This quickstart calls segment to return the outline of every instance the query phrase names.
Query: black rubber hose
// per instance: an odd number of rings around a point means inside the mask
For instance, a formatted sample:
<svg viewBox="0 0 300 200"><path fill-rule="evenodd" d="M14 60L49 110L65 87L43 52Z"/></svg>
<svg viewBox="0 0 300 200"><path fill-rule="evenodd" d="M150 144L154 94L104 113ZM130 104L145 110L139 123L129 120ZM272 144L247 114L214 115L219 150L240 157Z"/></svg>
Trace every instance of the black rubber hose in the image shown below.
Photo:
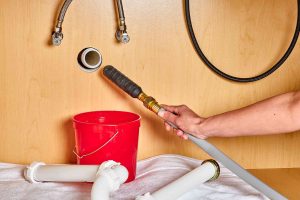
<svg viewBox="0 0 300 200"><path fill-rule="evenodd" d="M212 64L207 58L202 51L198 43L193 30L190 13L190 9L189 0L185 0L185 11L186 21L190 37L192 41L194 47L197 53L204 63L214 72L224 78L232 81L239 82L252 82L257 81L266 77L271 74L275 71L284 63L291 53L297 42L297 40L299 35L300 23L299 25L300 17L300 5L299 0L297 0L297 23L294 35L289 47L285 53L279 61L271 68L265 72L259 75L252 77L245 78L237 77L225 73Z"/></svg>
<svg viewBox="0 0 300 200"><path fill-rule="evenodd" d="M120 88L132 97L134 98L138 98L139 94L143 93L142 92L142 90L140 86L139 86L122 73L112 66L110 65L106 66L105 66L103 70L103 74L110 80L114 83Z"/></svg>

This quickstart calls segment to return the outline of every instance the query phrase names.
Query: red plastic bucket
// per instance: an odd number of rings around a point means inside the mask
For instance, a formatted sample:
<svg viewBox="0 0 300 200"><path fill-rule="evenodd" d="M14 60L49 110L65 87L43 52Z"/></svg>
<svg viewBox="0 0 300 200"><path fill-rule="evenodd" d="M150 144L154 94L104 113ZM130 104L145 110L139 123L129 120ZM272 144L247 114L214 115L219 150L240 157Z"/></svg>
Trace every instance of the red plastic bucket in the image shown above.
<svg viewBox="0 0 300 200"><path fill-rule="evenodd" d="M75 131L76 152L78 164L100 164L105 161L112 160L119 162L128 169L129 175L127 182L129 182L135 179L136 171L136 163L138 142L138 138L140 123L140 116L134 113L119 111L95 111L93 112L89 112L78 114L73 117L73 124Z"/></svg>

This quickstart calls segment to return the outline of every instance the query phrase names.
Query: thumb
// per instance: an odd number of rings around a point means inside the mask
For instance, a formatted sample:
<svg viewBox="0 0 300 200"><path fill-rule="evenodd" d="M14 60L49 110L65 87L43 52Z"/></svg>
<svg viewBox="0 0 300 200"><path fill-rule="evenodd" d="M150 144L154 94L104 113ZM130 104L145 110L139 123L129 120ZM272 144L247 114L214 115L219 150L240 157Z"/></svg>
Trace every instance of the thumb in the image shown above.
<svg viewBox="0 0 300 200"><path fill-rule="evenodd" d="M177 117L178 119L178 116L170 112L165 110L160 110L162 111L159 111L158 115L165 120L173 123L174 125Z"/></svg>

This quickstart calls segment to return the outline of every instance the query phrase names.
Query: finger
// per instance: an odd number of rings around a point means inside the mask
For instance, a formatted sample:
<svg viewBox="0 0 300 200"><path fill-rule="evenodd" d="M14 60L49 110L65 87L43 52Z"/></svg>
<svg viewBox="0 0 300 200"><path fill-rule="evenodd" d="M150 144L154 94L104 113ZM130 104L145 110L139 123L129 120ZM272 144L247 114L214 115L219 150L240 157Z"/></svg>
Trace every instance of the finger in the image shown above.
<svg viewBox="0 0 300 200"><path fill-rule="evenodd" d="M170 112L167 111L163 113L163 116L160 116L167 121L168 121L176 125L176 123L175 122L178 117L178 116Z"/></svg>
<svg viewBox="0 0 300 200"><path fill-rule="evenodd" d="M169 105L161 104L161 108L162 107L166 110L170 112L178 114L179 112L179 107L181 106L173 106Z"/></svg>
<svg viewBox="0 0 300 200"><path fill-rule="evenodd" d="M186 140L188 139L188 136L185 134L183 134L182 137L185 141Z"/></svg>
<svg viewBox="0 0 300 200"><path fill-rule="evenodd" d="M167 131L170 131L172 128L169 124L165 122L164 124Z"/></svg>
<svg viewBox="0 0 300 200"><path fill-rule="evenodd" d="M178 131L177 129L176 134L181 137L182 136L184 135L183 131L179 130Z"/></svg>

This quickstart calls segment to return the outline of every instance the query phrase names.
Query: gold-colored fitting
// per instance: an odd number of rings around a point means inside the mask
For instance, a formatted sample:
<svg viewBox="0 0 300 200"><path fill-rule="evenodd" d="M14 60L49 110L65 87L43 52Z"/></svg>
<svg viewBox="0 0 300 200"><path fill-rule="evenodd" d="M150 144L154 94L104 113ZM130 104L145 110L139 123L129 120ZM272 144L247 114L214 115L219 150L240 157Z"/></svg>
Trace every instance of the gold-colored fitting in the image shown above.
<svg viewBox="0 0 300 200"><path fill-rule="evenodd" d="M209 181L216 180L220 175L220 167L218 163L216 163L218 162L212 159L207 159L209 160L205 160L200 164L203 165L205 163L209 162L209 163L213 164L215 168L215 172L214 176L210 179L209 180Z"/></svg>
<svg viewBox="0 0 300 200"><path fill-rule="evenodd" d="M158 103L153 97L149 96L142 92L138 97L139 100L143 102L144 106L148 109L157 114L161 108L161 107Z"/></svg>

